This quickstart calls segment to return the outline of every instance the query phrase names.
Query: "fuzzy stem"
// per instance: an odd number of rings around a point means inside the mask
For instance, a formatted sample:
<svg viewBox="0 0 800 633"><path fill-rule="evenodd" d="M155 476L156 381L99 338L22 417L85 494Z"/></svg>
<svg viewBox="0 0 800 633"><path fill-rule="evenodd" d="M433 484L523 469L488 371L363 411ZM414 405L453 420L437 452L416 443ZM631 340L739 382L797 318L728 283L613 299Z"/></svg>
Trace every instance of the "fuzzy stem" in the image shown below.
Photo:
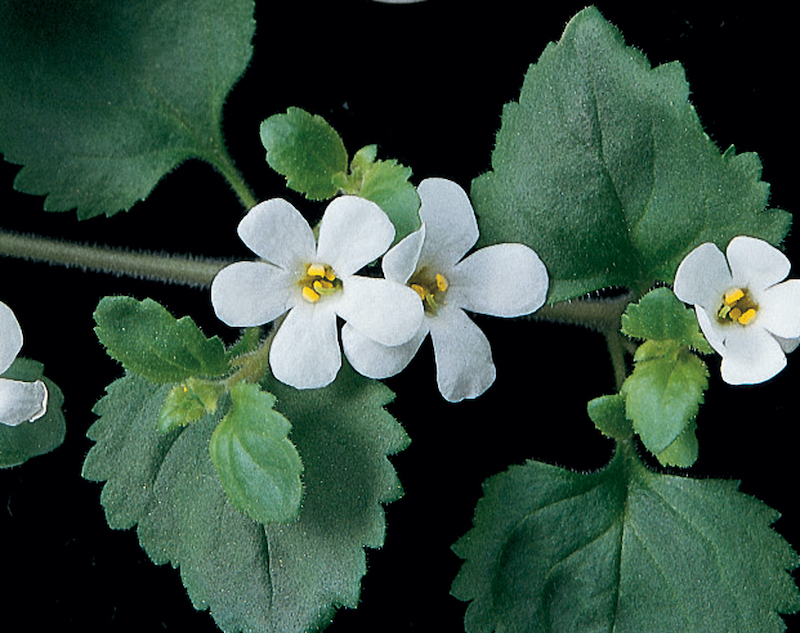
<svg viewBox="0 0 800 633"><path fill-rule="evenodd" d="M169 255L117 249L109 247L80 244L36 236L0 231L0 255L53 264L139 278L158 280L163 282L200 287L209 287L214 277L228 262L223 260L199 258L182 255Z"/></svg>

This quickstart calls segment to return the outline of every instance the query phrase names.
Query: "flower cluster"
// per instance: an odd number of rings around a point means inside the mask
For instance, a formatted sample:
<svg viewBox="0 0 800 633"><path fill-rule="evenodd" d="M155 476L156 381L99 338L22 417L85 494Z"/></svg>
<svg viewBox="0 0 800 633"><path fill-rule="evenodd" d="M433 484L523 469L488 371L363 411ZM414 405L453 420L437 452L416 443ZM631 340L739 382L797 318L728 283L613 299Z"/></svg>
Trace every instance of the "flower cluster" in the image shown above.
<svg viewBox="0 0 800 633"><path fill-rule="evenodd" d="M283 318L270 347L270 366L276 379L298 388L320 388L332 382L342 364L336 317L343 319L342 340L345 355L356 370L369 377L386 378L399 372L410 362L428 333L433 341L439 389L448 401L480 396L494 381L496 372L487 338L466 314L464 310L506 317L526 315L541 307L547 295L548 279L545 267L531 248L518 244L503 244L483 248L465 258L478 239L478 226L466 193L457 184L441 179L427 179L419 185L421 227L388 250L396 233L387 215L373 202L354 196L342 196L329 204L320 223L318 240L301 214L285 200L275 199L258 204L244 218L237 229L242 240L262 261L235 263L221 270L212 283L212 302L217 316L228 325L242 327L259 325ZM365 277L355 274L382 255L384 278Z"/></svg>
<svg viewBox="0 0 800 633"><path fill-rule="evenodd" d="M0 378L0 423L10 426L17 426L23 422L28 421L32 422L43 416L47 408L48 392L46 387L42 381L28 382L13 380L6 378ZM22 330L12 310L5 304L0 301L0 375L4 374L10 367L16 358L22 346L23 341Z"/></svg>
<svg viewBox="0 0 800 633"><path fill-rule="evenodd" d="M712 348L722 356L721 377L730 384L751 384L763 382L773 377L786 366L786 353L794 350L800 341L800 280L786 280L791 264L784 254L763 240L740 235L731 240L724 255L714 243L702 243L682 260L675 277L674 292L679 299L694 306L701 329Z"/></svg>

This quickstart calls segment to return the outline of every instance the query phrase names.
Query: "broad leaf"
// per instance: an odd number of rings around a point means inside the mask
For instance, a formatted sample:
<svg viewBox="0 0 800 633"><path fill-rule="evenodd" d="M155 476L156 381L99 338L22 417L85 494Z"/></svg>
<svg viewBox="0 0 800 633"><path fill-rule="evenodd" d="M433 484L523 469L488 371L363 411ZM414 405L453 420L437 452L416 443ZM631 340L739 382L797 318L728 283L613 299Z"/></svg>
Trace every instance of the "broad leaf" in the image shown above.
<svg viewBox="0 0 800 633"><path fill-rule="evenodd" d="M700 126L698 116L688 100L689 90L681 65L672 62L653 69L642 53L625 45L619 32L592 7L573 17L559 42L550 44L527 73L518 102L505 105L492 159L492 170L474 180L471 193L481 231L481 243L522 242L532 247L547 264L551 285L548 300L553 303L606 287L623 286L644 292L656 280L671 282L682 258L701 242L712 241L723 247L736 235L752 235L778 245L789 229L790 214L765 208L770 188L760 180L761 165L756 154L737 155L732 148L721 154Z"/></svg>
<svg viewBox="0 0 800 633"><path fill-rule="evenodd" d="M452 587L457 598L471 601L465 618L468 633L584 633L588 631L612 631L616 633L717 632L766 633L785 631L785 624L778 614L800 610L800 594L787 571L798 566L798 557L786 541L769 527L780 515L759 501L738 491L738 482L693 479L657 474L646 470L636 458L620 451L610 466L600 473L581 474L533 461L488 479L476 510L473 527L453 548L465 562Z"/></svg>
<svg viewBox="0 0 800 633"><path fill-rule="evenodd" d="M95 409L100 416L88 433L97 442L87 456L82 474L89 480L106 481L101 498L109 525L123 529L138 524L139 542L154 562L181 567L181 577L195 608L208 609L224 632L249 631L280 633L302 633L328 623L338 605L357 607L361 578L366 570L364 547L381 547L386 523L381 504L397 499L402 490L386 455L403 449L409 440L401 428L382 408L392 396L386 387L343 368L335 382L324 390L298 391L272 381L265 388L277 396L277 408L292 424L291 438L304 462L306 487L300 516L294 523L263 526L235 509L226 496L209 455L208 443L224 412L224 407L193 424L166 434L156 431L156 421L170 386L153 384L132 375L113 383Z"/></svg>
<svg viewBox="0 0 800 633"><path fill-rule="evenodd" d="M0 4L0 150L8 161L24 165L15 179L16 190L46 196L45 209L58 212L76 208L79 218L113 214L146 197L161 178L190 157L205 159L224 172L232 167L221 133L222 108L229 91L248 65L252 52L250 42L254 29L253 0L132 0L125 2L46 2L42 0L11 0Z"/></svg>
<svg viewBox="0 0 800 633"><path fill-rule="evenodd" d="M48 391L47 411L42 417L32 422L24 422L14 427L0 424L0 468L15 466L23 463L33 457L50 452L62 444L65 437L66 427L62 409L64 399L60 389L51 381L43 376L43 367L40 362L18 357L1 378L33 382L42 379Z"/></svg>
<svg viewBox="0 0 800 633"><path fill-rule="evenodd" d="M96 334L110 356L122 363L125 369L155 382L178 382L194 376L220 376L228 371L228 358L221 340L217 337L207 339L189 316L176 319L162 306L151 299L140 301L130 297L119 296L102 298L94 314Z"/></svg>
<svg viewBox="0 0 800 633"><path fill-rule="evenodd" d="M287 437L291 428L289 421L274 409L275 397L261 390L256 384L238 383L231 391L232 407L211 435L209 449L211 458L226 493L233 506L259 523L286 522L296 519L299 512L303 489L301 479L302 463L295 447Z"/></svg>

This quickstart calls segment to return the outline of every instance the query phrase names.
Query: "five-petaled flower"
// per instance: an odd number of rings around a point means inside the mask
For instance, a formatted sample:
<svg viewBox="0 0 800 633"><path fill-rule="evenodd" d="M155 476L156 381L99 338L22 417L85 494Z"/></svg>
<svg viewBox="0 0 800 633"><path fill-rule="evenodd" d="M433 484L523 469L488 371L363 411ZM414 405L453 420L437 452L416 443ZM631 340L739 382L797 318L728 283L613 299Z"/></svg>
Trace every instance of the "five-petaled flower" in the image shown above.
<svg viewBox="0 0 800 633"><path fill-rule="evenodd" d="M282 382L300 389L324 387L335 379L342 362L338 338L337 315L367 337L386 345L398 345L406 342L416 333L422 320L423 310L415 291L395 282L355 275L362 268L382 255L394 240L395 230L388 216L374 202L355 196L341 196L329 204L320 222L318 242L306 220L290 203L282 199L271 199L253 207L239 224L238 234L247 246L261 257L263 261L237 262L226 267L217 274L211 288L212 303L218 317L229 326L248 327L268 323L286 314L271 343L269 359L273 375Z"/></svg>
<svg viewBox="0 0 800 633"><path fill-rule="evenodd" d="M0 423L10 426L16 426L26 421L33 422L45 414L47 406L48 394L47 388L42 381L28 382L19 381L6 378L0 378ZM0 301L0 375L4 374L14 362L22 346L23 341L22 330L12 310L5 304Z"/></svg>
<svg viewBox="0 0 800 633"><path fill-rule="evenodd" d="M689 253L679 266L675 276L674 291L679 299L694 306L701 329L709 343L722 357L721 372L723 380L730 384L753 384L769 380L786 366L786 353L796 349L800 335L800 280L785 280L790 270L790 263L784 254L763 240L740 235L729 242L725 256L714 243L703 243Z"/></svg>
<svg viewBox="0 0 800 633"><path fill-rule="evenodd" d="M544 265L534 251L522 244L501 244L485 247L464 258L477 241L479 234L474 212L467 195L461 187L448 180L432 178L422 181L417 189L422 203L419 213L422 226L399 242L384 256L382 264L385 277L413 289L424 308L425 317L414 337L403 345L387 346L347 323L342 330L343 348L348 359L356 370L369 377L386 378L404 369L416 353L425 337L430 333L434 350L439 391L450 402L480 396L494 382L496 371L488 339L464 311L507 317L529 315L544 304L548 287L548 276Z"/></svg>

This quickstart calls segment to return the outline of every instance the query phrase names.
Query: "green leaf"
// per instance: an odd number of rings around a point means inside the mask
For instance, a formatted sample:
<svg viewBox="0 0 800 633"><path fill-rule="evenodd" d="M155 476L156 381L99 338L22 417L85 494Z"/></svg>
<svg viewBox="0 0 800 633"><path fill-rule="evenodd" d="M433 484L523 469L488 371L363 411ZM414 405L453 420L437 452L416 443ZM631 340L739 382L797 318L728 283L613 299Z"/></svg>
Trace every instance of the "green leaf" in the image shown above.
<svg viewBox="0 0 800 633"><path fill-rule="evenodd" d="M146 197L162 177L189 158L203 158L224 172L231 164L221 133L222 107L229 92L250 61L254 28L252 0L133 0L126 2L57 2L11 0L0 7L0 140L0 150L10 162L24 165L15 179L16 190L46 196L45 210L64 211L77 207L78 218L113 214Z"/></svg>
<svg viewBox="0 0 800 633"><path fill-rule="evenodd" d="M697 424L696 420L692 420L681 434L664 450L656 455L659 462L663 465L684 468L690 468L696 461L699 454L699 444L696 435Z"/></svg>
<svg viewBox="0 0 800 633"><path fill-rule="evenodd" d="M669 288L661 287L650 291L637 303L629 305L621 318L622 332L630 337L658 341L670 341L680 346L692 347L703 353L712 353L713 351L700 331L697 319L693 311L685 307Z"/></svg>
<svg viewBox="0 0 800 633"><path fill-rule="evenodd" d="M48 390L47 412L40 418L31 423L25 422L14 427L0 424L0 469L22 464L30 458L50 452L62 444L65 437L66 427L62 409L64 397L61 391L54 383L44 376L42 364L32 360L18 357L6 371L1 378L31 382L42 380Z"/></svg>
<svg viewBox="0 0 800 633"><path fill-rule="evenodd" d="M671 282L678 264L690 249L709 240L724 248L732 237L746 233L778 245L787 233L792 216L781 210L765 210L770 187L760 180L761 166L756 154L737 155L732 148L722 155L702 129L697 114L688 100L689 90L682 67L676 62L652 68L642 53L625 45L620 33L592 7L573 17L559 42L550 44L527 72L518 102L505 105L492 159L492 170L473 180L471 195L481 230L481 244L519 241L532 247L547 264L550 280L549 302L553 303L616 285L645 291L656 280Z"/></svg>
<svg viewBox="0 0 800 633"><path fill-rule="evenodd" d="M110 356L121 363L127 371L138 374L154 382L178 382L194 376L220 376L228 371L228 358L222 342L218 337L206 338L189 316L176 319L161 305L149 298L142 301L129 297L114 297L105 297L100 301L94 314L96 334Z"/></svg>
<svg viewBox="0 0 800 633"><path fill-rule="evenodd" d="M708 383L708 369L703 361L685 349L677 349L671 354L637 362L633 371L623 384L621 393L625 398L627 418L632 421L634 429L648 450L655 454L659 454L666 449L683 433L687 426L696 416Z"/></svg>
<svg viewBox="0 0 800 633"><path fill-rule="evenodd" d="M273 409L276 397L261 390L256 384L238 383L231 391L232 407L212 434L209 447L211 459L228 497L234 507L248 514L252 519L261 523L286 522L296 519L299 512L303 491L301 476L303 465L295 447L287 437L291 428L289 421Z"/></svg>
<svg viewBox="0 0 800 633"><path fill-rule="evenodd" d="M587 406L587 412L598 430L605 435L614 439L623 440L631 438L633 434L631 423L627 418L625 412L625 398L618 394L598 397L590 401Z"/></svg>
<svg viewBox="0 0 800 633"><path fill-rule="evenodd" d="M800 595L789 573L800 561L788 543L769 527L780 515L753 497L738 492L738 482L690 479L649 472L629 453L619 452L610 466L598 473L580 474L532 461L488 479L475 513L474 526L453 548L465 562L451 589L457 598L471 601L465 617L468 633L583 633L587 631L612 631L616 633L717 632L766 633L785 631L785 624L778 614L800 610Z"/></svg>
<svg viewBox="0 0 800 633"><path fill-rule="evenodd" d="M381 504L398 499L402 489L386 456L406 447L409 438L383 407L391 400L391 392L380 383L367 380L345 366L333 384L321 390L298 391L271 380L265 387L278 398L276 407L292 424L292 439L304 461L306 486L300 515L294 523L262 526L234 508L226 496L209 455L208 444L225 411L223 406L194 424L164 434L157 432L156 421L170 387L152 384L132 374L112 384L96 408L99 417L89 430L89 437L97 442L87 455L82 474L88 479L105 482L101 498L109 525L122 529L138 524L139 541L154 563L178 566L191 600L196 609L209 609L218 626L227 633L250 631L274 633L301 633L328 624L337 606L357 607L361 578L366 570L364 547L381 547L386 524Z"/></svg>
<svg viewBox="0 0 800 633"><path fill-rule="evenodd" d="M313 115L297 107L290 107L285 114L276 114L263 121L260 128L261 141L267 151L266 159L270 167L285 177L289 188L303 194L310 200L324 200L332 198L338 194L339 189L333 182L334 175L348 171L348 157L344 144L338 133L320 115Z"/></svg>
<svg viewBox="0 0 800 633"><path fill-rule="evenodd" d="M177 428L197 421L209 413L215 413L219 399L228 390L222 382L199 379L192 377L181 383L174 386L169 392L158 418L157 425L160 432L165 433Z"/></svg>

